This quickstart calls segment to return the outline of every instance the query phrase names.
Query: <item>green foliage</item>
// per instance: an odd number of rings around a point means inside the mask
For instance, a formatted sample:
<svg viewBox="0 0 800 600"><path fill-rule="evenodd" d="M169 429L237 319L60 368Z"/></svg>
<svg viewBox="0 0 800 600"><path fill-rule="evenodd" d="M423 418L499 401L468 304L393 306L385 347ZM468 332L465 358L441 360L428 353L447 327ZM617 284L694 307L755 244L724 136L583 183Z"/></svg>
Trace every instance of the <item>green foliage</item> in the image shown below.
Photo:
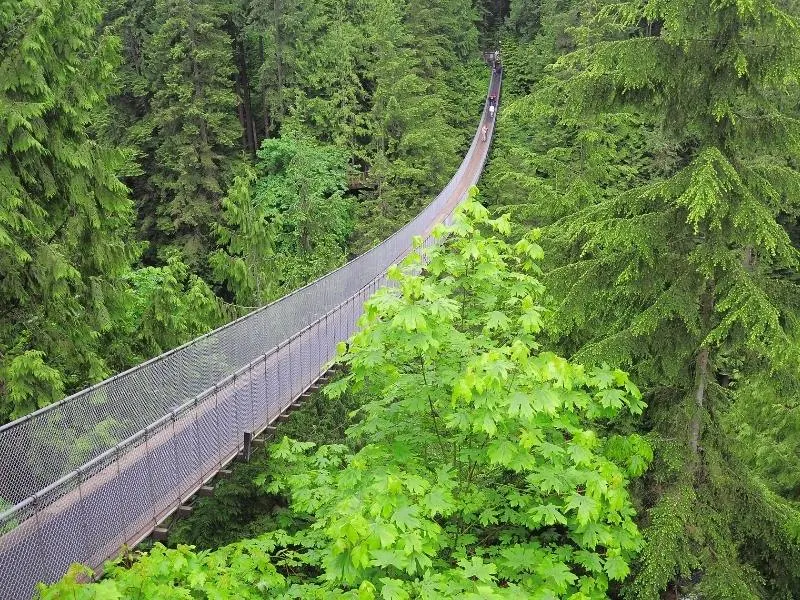
<svg viewBox="0 0 800 600"><path fill-rule="evenodd" d="M233 599L253 599L269 597L265 594L282 586L284 580L271 561L271 553L285 537L278 534L259 540L251 540L231 545L214 552L194 552L186 545L171 550L157 543L149 554L136 562L128 569L121 565L109 565L106 579L91 586L80 583L92 570L75 564L60 583L49 588L40 584L39 600L55 600L67 597L76 600L148 599L153 598L172 600L190 598L201 594L204 598Z"/></svg>
<svg viewBox="0 0 800 600"><path fill-rule="evenodd" d="M0 405L0 411L11 419L18 418L54 402L63 397L64 383L60 372L47 365L44 360L44 353L36 350L29 350L15 357L6 364L0 373L9 391L7 396Z"/></svg>
<svg viewBox="0 0 800 600"><path fill-rule="evenodd" d="M142 267L126 273L122 278L126 291L124 310L107 335L107 356L120 371L131 364L136 364L180 345L222 324L229 315L207 284L202 279L190 273L188 266L173 255L163 267Z"/></svg>
<svg viewBox="0 0 800 600"><path fill-rule="evenodd" d="M126 155L91 137L89 126L112 89L113 72L117 63L117 40L94 35L101 15L101 2L90 0L61 4L35 0L24 0L0 4L0 307L0 421L22 415L59 397L64 389L91 382L109 373L96 340L117 316L115 308L120 291L116 281L139 251L136 246L125 242L133 214L125 189L116 176L125 166Z"/></svg>
<svg viewBox="0 0 800 600"><path fill-rule="evenodd" d="M470 200L459 212L452 228L437 228L437 236L448 236L448 247L430 250L422 273L422 256L416 253L392 273L397 287L381 289L367 304L361 327L341 357L351 371L326 392L336 400L348 387L368 399L355 413L359 419L346 431L349 445L301 442L285 437L270 449L270 471L256 479L266 492L287 497L289 511L312 525L291 533L277 531L211 552L156 547L127 570L113 566L106 581L90 585L77 584L73 575L40 592L42 599L72 593L88 599L143 590L161 597L182 597L202 588L225 597L320 598L607 598L610 582L624 579L641 541L626 488L629 479L640 475L651 456L649 447L639 436L604 437L598 426L621 413L641 413L640 393L624 372L604 366L588 369L538 349L536 337L543 324L539 300L545 290L536 278L541 250L531 234L513 245L483 232L505 235L511 230L508 217L491 220L482 205Z"/></svg>
<svg viewBox="0 0 800 600"><path fill-rule="evenodd" d="M607 361L614 367L629 368L644 385L649 408L638 428L656 443L655 465L636 495L644 509L646 547L626 590L630 598L657 599L667 587L711 598L796 597L797 508L773 494L769 487L790 494L795 478L789 474L797 445L793 430L793 398L796 394L798 287L791 274L796 272L799 256L786 225L797 217L797 108L784 100L797 90L798 33L796 7L765 3L657 2L637 3L542 5L534 40L508 43L508 88L517 96L500 111L500 151L491 163L488 188L504 211L512 204L529 225L542 226L542 242L548 250L544 280L552 296L548 341L578 361ZM547 60L528 55L532 49L547 49Z"/></svg>
<svg viewBox="0 0 800 600"><path fill-rule="evenodd" d="M542 328L541 285L535 278L540 247L528 236L514 246L480 233L479 226L506 233L511 229L507 216L491 221L482 205L469 201L456 220L448 249L431 251L425 275L416 275L422 258L413 254L405 269L392 272L398 287L382 289L367 303L362 332L356 334L343 358L351 369L351 385L373 391L374 399L359 410L362 420L347 433L363 447L350 457L343 448L326 446L307 456L307 445L285 440L274 451L275 458L288 460L289 466L269 490L288 492L293 509L311 513L331 542L323 558L327 578L357 585L368 578L376 587L387 576L405 593L473 594L477 597L605 597L609 580L623 579L639 542L624 482L641 468L617 465L606 456L606 442L589 423L613 417L618 411L642 411L638 391L623 372L600 368L587 371L547 352L537 352L536 333ZM630 441L644 465L649 451L645 443Z"/></svg>
<svg viewBox="0 0 800 600"><path fill-rule="evenodd" d="M154 29L145 46L145 65L151 91L148 116L139 124L138 136L147 138L147 152L152 153L148 181L157 193L150 201L148 213L155 219L154 228L182 252L188 264L196 270L203 267L206 255L214 245L211 224L215 221L236 152L237 130L234 114L236 102L232 87L231 40L223 28L230 5L213 1L157 0L154 9Z"/></svg>
<svg viewBox="0 0 800 600"><path fill-rule="evenodd" d="M258 155L260 177L256 185L255 198L270 212L276 231L276 257L274 265L278 270L278 278L285 293L341 265L346 257L346 241L352 229L351 201L343 195L346 186L347 154L335 146L322 146L309 142L282 139L265 141Z"/></svg>
<svg viewBox="0 0 800 600"><path fill-rule="evenodd" d="M239 304L255 306L277 298L336 268L345 262L348 237L352 229L351 202L345 195L347 164L346 153L333 146L321 146L309 141L285 139L265 140L258 154L259 160L255 171L249 169L236 180L223 204L224 225L218 226L219 243L225 248L216 252L210 258L217 280L224 282Z"/></svg>
<svg viewBox="0 0 800 600"><path fill-rule="evenodd" d="M795 501L800 500L800 463L800 446L800 424L798 411L800 398L797 378L789 376L783 379L777 377L757 376L744 383L737 392L735 404L726 419L726 428L736 439L744 459L756 469L776 492Z"/></svg>
<svg viewBox="0 0 800 600"><path fill-rule="evenodd" d="M246 306L264 302L275 295L274 291L276 284L272 265L274 228L270 218L273 213L267 205L254 197L253 186L256 181L256 174L251 168L245 167L242 174L236 177L222 203L222 223L217 225L218 244L223 248L213 252L209 259L216 281L226 282L226 287L232 292L237 303Z"/></svg>

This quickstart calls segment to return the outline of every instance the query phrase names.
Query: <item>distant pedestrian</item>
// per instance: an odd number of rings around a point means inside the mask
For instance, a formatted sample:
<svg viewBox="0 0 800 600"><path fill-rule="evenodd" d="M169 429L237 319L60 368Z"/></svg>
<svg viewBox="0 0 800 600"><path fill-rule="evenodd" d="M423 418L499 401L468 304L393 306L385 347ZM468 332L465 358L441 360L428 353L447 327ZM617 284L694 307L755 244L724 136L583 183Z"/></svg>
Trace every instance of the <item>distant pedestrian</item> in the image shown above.
<svg viewBox="0 0 800 600"><path fill-rule="evenodd" d="M489 114L491 119L494 119L495 113L495 106L491 105L489 107Z"/></svg>
<svg viewBox="0 0 800 600"><path fill-rule="evenodd" d="M482 141L485 142L487 141L488 127L486 124L484 124L481 131L482 135Z"/></svg>

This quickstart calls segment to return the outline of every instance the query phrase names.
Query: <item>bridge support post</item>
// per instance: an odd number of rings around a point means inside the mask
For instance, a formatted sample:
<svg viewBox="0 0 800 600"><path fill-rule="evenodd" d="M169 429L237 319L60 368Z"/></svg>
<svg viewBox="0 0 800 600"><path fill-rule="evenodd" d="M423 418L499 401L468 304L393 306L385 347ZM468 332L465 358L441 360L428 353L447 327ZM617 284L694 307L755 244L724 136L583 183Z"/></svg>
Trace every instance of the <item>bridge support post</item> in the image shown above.
<svg viewBox="0 0 800 600"><path fill-rule="evenodd" d="M253 437L253 433L245 430L244 435L244 441L242 453L242 460L249 463L250 458L252 454Z"/></svg>

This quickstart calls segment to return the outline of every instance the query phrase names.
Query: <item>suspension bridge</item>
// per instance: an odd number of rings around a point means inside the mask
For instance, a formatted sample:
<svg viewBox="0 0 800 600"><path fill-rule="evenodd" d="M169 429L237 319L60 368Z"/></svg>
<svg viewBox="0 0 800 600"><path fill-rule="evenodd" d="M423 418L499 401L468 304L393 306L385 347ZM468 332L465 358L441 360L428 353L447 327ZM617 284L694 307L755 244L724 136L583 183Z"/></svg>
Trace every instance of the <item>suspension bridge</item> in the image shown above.
<svg viewBox="0 0 800 600"><path fill-rule="evenodd" d="M494 71L477 131L460 167L443 191L413 220L386 240L342 267L276 301L202 337L0 428L0 526L0 600L29 600L35 593L36 582L56 582L74 562L98 568L125 547L134 547L197 494L209 490L208 483L267 429L323 379L334 357L337 344L353 335L364 303L376 289L386 284L386 270L410 252L413 238L421 235L427 245L433 243L429 233L437 223L448 222L453 212L479 178L485 164L495 124L489 113L489 97L500 98L501 75Z"/></svg>

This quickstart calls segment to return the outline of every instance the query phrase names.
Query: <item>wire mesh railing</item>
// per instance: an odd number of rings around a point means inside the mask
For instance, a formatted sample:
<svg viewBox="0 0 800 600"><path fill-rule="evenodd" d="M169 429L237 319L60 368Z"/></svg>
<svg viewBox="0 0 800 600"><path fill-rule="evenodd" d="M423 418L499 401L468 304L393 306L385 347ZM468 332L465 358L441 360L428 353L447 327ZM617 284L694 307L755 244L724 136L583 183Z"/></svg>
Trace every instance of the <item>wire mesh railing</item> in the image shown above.
<svg viewBox="0 0 800 600"><path fill-rule="evenodd" d="M0 428L0 497L14 506L0 514L0 599L31 598L37 581L54 582L75 561L97 567L126 544L135 545L181 504L189 498L243 447L243 433L259 433L319 378L335 355L336 344L353 334L365 300L384 283L387 269L409 251L414 236L428 237L432 226L447 219L477 180L486 161L489 143L482 140L481 125L458 171L441 193L413 220L385 241L337 270L263 308L150 361ZM499 94L500 78L494 74L489 93ZM485 105L481 121L494 130Z"/></svg>

